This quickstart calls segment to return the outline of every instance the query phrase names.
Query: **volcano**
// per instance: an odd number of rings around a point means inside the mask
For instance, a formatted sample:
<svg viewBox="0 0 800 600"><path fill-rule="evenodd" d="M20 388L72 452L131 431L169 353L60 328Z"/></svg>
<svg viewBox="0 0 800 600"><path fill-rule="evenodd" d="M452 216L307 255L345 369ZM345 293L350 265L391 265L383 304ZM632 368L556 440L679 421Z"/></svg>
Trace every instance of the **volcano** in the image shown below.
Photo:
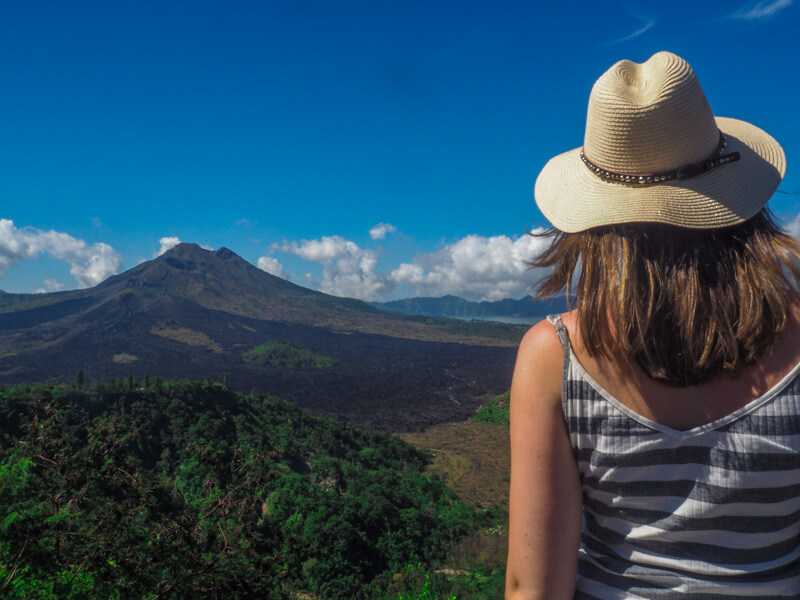
<svg viewBox="0 0 800 600"><path fill-rule="evenodd" d="M305 288L258 269L225 247L213 252L185 242L156 258L87 289L43 294L0 294L0 385L46 381L73 382L80 370L87 382L132 376L192 379L225 377L233 389L280 395L312 413L329 415L360 426L398 431L417 430L432 424L466 417L488 396L508 389L516 345L525 328L493 323L467 323L454 320L386 313L358 300L336 297ZM246 360L261 344L277 342L332 359L329 367L294 367Z"/></svg>

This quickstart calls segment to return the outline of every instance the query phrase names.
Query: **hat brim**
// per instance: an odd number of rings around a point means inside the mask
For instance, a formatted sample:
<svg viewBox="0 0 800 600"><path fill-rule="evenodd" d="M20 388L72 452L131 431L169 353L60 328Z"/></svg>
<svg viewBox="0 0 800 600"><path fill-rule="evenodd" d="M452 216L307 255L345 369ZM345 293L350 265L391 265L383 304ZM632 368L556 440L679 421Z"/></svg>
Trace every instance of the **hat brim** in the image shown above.
<svg viewBox="0 0 800 600"><path fill-rule="evenodd" d="M616 183L600 178L582 162L577 148L554 157L545 166L536 180L534 194L537 205L546 218L558 229L570 233L605 225L638 222L653 222L700 229L725 227L742 222L757 214L778 188L786 169L785 154L777 141L764 131L746 122L730 118L716 117L717 124L727 141L727 152L740 152L740 159L689 179L672 181L639 187L629 184Z"/></svg>

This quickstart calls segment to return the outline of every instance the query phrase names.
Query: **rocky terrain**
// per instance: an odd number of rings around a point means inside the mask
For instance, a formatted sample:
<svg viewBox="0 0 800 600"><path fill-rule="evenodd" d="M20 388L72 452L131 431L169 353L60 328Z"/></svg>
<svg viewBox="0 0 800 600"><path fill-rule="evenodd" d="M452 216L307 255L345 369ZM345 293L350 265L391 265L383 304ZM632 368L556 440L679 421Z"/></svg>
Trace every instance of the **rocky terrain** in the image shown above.
<svg viewBox="0 0 800 600"><path fill-rule="evenodd" d="M46 294L0 294L0 384L48 381L72 382L80 370L88 383L126 376L197 379L225 377L234 390L255 390L284 397L312 413L329 415L360 426L397 431L419 430L434 424L467 418L488 396L508 389L517 343L526 327L387 313L360 301L330 296L292 284L258 269L228 249L209 251L192 244L180 244L160 257L111 278L93 288ZM286 342L313 353L336 359L333 367L281 368L243 359L244 354L271 340Z"/></svg>

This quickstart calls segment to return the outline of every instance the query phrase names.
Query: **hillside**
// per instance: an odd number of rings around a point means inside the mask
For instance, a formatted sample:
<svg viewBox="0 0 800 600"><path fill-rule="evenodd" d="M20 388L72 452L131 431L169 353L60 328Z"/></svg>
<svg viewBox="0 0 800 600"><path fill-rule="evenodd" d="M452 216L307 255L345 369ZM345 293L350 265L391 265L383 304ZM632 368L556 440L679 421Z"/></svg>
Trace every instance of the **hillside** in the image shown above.
<svg viewBox="0 0 800 600"><path fill-rule="evenodd" d="M227 248L210 251L193 244L181 243L157 258L106 280L93 288L42 294L4 294L0 302L0 328L5 329L35 326L66 318L72 326L81 324L77 318L92 315L102 307L107 311L128 312L152 308L167 301L188 300L202 308L251 319L293 323L384 335L406 339L430 340L487 345L512 345L516 333L511 330L461 327L455 329L451 323L405 318L380 311L362 301L333 296L302 287L258 269ZM114 306L105 307L111 300Z"/></svg>
<svg viewBox="0 0 800 600"><path fill-rule="evenodd" d="M69 322L58 325L80 325L80 317L92 315L102 307L107 312L98 314L140 312L171 301L188 300L202 308L251 319L308 325L409 339L512 346L517 332L506 328L456 327L450 322L403 318L398 315L389 315L359 300L334 296L299 286L255 267L227 248L212 251L193 244L182 243L176 246L159 257L106 280L93 288L43 294L4 294L0 302L0 329L32 327L64 319Z"/></svg>
<svg viewBox="0 0 800 600"><path fill-rule="evenodd" d="M499 393L508 388L516 346L525 328L493 323L472 323L383 312L360 301L335 297L304 288L259 270L228 249L208 251L193 244L180 244L160 257L111 278L93 288L46 294L5 294L0 297L0 384L35 382L72 382L80 370L87 382L128 376L197 379L226 377L233 389L279 395L314 413L332 416L362 426L396 431L422 429L433 423L466 419L486 393ZM328 357L329 368L301 368L296 360L288 367L275 363L247 360L248 352L272 342L297 347L297 352Z"/></svg>
<svg viewBox="0 0 800 600"><path fill-rule="evenodd" d="M463 535L503 523L503 512L475 510L462 502L437 479L424 474L426 455L387 434L357 430L330 419L315 418L276 398L232 393L222 384L128 380L96 386L93 391L63 386L18 386L0 390L0 568L4 581L3 598L53 600L87 598L269 598L282 599L395 598L407 582L393 575L418 562L434 565L443 560Z"/></svg>
<svg viewBox="0 0 800 600"><path fill-rule="evenodd" d="M561 298L534 301L530 295L520 299L506 299L492 302L486 301L474 302L455 296L447 295L440 297L424 297L410 298L382 303L370 303L375 307L386 311L412 315L441 316L465 319L479 319L492 320L512 319L525 320L532 323L543 318L549 314L565 312L567 308L565 299Z"/></svg>

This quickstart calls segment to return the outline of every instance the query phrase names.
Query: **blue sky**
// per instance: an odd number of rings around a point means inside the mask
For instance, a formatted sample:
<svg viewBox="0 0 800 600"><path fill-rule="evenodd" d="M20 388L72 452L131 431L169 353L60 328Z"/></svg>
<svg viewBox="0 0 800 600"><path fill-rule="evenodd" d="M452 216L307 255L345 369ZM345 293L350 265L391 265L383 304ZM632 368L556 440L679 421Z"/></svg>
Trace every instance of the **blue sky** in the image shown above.
<svg viewBox="0 0 800 600"><path fill-rule="evenodd" d="M797 112L800 1L698 3L687 0L645 3L551 2L271 2L37 1L0 3L0 130L0 289L15 293L89 286L152 257L177 240L232 249L250 262L302 284L335 294L374 299L454 293L476 300L523 295L535 276L524 272L521 259L537 249L523 231L546 225L531 196L536 175L551 156L581 145L588 94L594 81L618 59L642 62L659 50L672 50L692 63L716 115L748 120L778 138L788 155L788 173L771 206L793 231L800 231L800 184L794 168L800 158L800 117Z"/></svg>

